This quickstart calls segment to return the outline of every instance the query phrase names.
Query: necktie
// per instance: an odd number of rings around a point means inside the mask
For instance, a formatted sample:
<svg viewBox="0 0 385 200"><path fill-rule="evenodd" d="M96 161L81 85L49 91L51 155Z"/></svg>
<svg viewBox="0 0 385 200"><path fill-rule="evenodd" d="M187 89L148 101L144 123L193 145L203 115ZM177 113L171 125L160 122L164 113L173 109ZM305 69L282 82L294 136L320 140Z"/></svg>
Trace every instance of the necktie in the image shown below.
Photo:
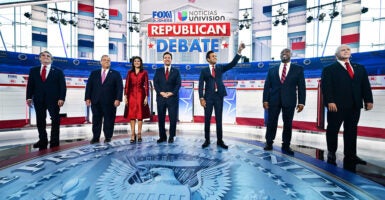
<svg viewBox="0 0 385 200"><path fill-rule="evenodd" d="M351 79L353 79L354 75L354 73L351 66L350 66L349 62L345 62L345 65L348 73Z"/></svg>
<svg viewBox="0 0 385 200"><path fill-rule="evenodd" d="M104 83L106 76L106 70L103 70L102 77L102 85Z"/></svg>
<svg viewBox="0 0 385 200"><path fill-rule="evenodd" d="M281 79L281 83L285 83L284 82L286 78L286 68L287 64L285 62L284 65L282 72Z"/></svg>
<svg viewBox="0 0 385 200"><path fill-rule="evenodd" d="M168 80L169 74L169 69L170 68L166 67L166 71L165 76L166 80Z"/></svg>
<svg viewBox="0 0 385 200"><path fill-rule="evenodd" d="M41 74L41 78L44 83L46 79L46 67L48 66L43 66L43 68Z"/></svg>
<svg viewBox="0 0 385 200"><path fill-rule="evenodd" d="M212 77L214 78L214 82L215 80L215 74L216 76L215 71L215 67L216 66L212 65ZM217 90L217 83L215 82L215 90Z"/></svg>

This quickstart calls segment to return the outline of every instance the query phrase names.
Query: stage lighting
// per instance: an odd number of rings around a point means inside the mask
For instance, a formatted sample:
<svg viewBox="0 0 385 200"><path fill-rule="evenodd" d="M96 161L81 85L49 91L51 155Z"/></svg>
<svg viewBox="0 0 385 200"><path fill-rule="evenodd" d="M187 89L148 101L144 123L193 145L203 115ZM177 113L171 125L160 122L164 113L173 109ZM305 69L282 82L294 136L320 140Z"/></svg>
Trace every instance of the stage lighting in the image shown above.
<svg viewBox="0 0 385 200"><path fill-rule="evenodd" d="M134 29L138 34L140 32L139 27L140 26L135 26Z"/></svg>
<svg viewBox="0 0 385 200"><path fill-rule="evenodd" d="M247 11L247 9L243 15L244 19L247 19L249 15L249 13Z"/></svg>
<svg viewBox="0 0 385 200"><path fill-rule="evenodd" d="M283 25L286 25L287 21L285 18L281 20L281 24Z"/></svg>
<svg viewBox="0 0 385 200"><path fill-rule="evenodd" d="M32 17L32 14L28 12L24 13L24 16L29 19L33 18Z"/></svg>
<svg viewBox="0 0 385 200"><path fill-rule="evenodd" d="M98 20L95 25L96 25L97 28L100 29L102 28L102 26L100 22L100 20Z"/></svg>
<svg viewBox="0 0 385 200"><path fill-rule="evenodd" d="M104 10L102 10L99 14L101 18L104 18L102 19L106 18L106 13L105 15Z"/></svg>
<svg viewBox="0 0 385 200"><path fill-rule="evenodd" d="M334 12L329 14L330 18L332 19L338 16L339 14L339 12L338 11L334 11Z"/></svg>
<svg viewBox="0 0 385 200"><path fill-rule="evenodd" d="M137 23L138 21L138 17L135 15L133 15L132 18L133 22Z"/></svg>
<svg viewBox="0 0 385 200"><path fill-rule="evenodd" d="M244 28L244 24L240 24L239 26L239 30L242 30Z"/></svg>
<svg viewBox="0 0 385 200"><path fill-rule="evenodd" d="M245 25L245 28L248 29L250 28L250 23L247 22Z"/></svg>
<svg viewBox="0 0 385 200"><path fill-rule="evenodd" d="M107 23L103 23L102 26L104 29L109 29L109 25Z"/></svg>
<svg viewBox="0 0 385 200"><path fill-rule="evenodd" d="M281 9L280 7L277 11L279 15L282 15L284 13L285 9L281 7Z"/></svg>
<svg viewBox="0 0 385 200"><path fill-rule="evenodd" d="M276 19L273 24L275 26L279 26L277 25L281 22L280 21L279 19Z"/></svg>
<svg viewBox="0 0 385 200"><path fill-rule="evenodd" d="M132 33L134 29L131 25L129 28L130 33L131 31Z"/></svg>
<svg viewBox="0 0 385 200"><path fill-rule="evenodd" d="M49 18L51 22L52 21L54 23L58 23L59 19L55 18L57 17L52 16Z"/></svg>
<svg viewBox="0 0 385 200"><path fill-rule="evenodd" d="M314 19L313 16L308 16L306 20L307 23L309 23Z"/></svg>
<svg viewBox="0 0 385 200"><path fill-rule="evenodd" d="M325 13L321 13L318 17L319 22L320 21L323 21L325 16L327 15Z"/></svg>
<svg viewBox="0 0 385 200"><path fill-rule="evenodd" d="M60 23L64 25L67 25L67 23L66 19L62 18L61 20L60 18Z"/></svg>
<svg viewBox="0 0 385 200"><path fill-rule="evenodd" d="M361 13L364 13L368 12L368 8L366 7L364 7L361 9Z"/></svg>
<svg viewBox="0 0 385 200"><path fill-rule="evenodd" d="M76 21L71 19L71 20L68 21L69 24L75 27L77 26L77 22Z"/></svg>

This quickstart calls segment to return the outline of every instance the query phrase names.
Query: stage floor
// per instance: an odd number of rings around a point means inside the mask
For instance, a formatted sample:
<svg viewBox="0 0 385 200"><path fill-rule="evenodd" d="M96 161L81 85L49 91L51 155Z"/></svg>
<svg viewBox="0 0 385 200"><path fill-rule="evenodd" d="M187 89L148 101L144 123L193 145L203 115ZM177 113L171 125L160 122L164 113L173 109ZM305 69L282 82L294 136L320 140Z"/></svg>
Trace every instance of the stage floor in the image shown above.
<svg viewBox="0 0 385 200"><path fill-rule="evenodd" d="M343 153L338 153L337 168L323 161L326 154L325 134L302 131L294 131L292 148L296 151L294 156L283 155L280 150L280 129L278 132L274 150L266 152L263 148L264 128L246 126L224 125L224 142L229 145L228 151L216 146L215 125L212 126L211 145L205 149L200 148L203 142L203 124L178 123L178 130L175 142L171 144L165 143L157 144L157 123L145 123L142 143L130 144L127 124L117 124L113 141L107 144L102 143L90 145L91 125L61 127L61 147L39 151L32 149L32 143L36 141L37 132L34 127L16 130L0 131L0 196L5 199L205 199L366 199L382 199L385 192L385 184L383 148L384 141L360 138L358 151L360 157L368 161L368 165L358 165L355 174L342 168ZM378 150L367 149L368 145ZM339 145L339 150L344 148Z"/></svg>

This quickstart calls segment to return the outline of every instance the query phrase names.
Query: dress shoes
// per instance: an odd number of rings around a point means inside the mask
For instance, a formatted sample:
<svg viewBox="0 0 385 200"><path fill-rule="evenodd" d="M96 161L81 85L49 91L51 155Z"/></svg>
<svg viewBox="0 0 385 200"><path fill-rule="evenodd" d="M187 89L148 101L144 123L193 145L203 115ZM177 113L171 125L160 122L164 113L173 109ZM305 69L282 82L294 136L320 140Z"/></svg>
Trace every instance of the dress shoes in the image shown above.
<svg viewBox="0 0 385 200"><path fill-rule="evenodd" d="M33 144L33 148L39 148L39 150L42 149L47 149L48 142L41 142L39 139L39 141Z"/></svg>
<svg viewBox="0 0 385 200"><path fill-rule="evenodd" d="M174 143L174 139L175 138L171 137L168 139L168 143Z"/></svg>
<svg viewBox="0 0 385 200"><path fill-rule="evenodd" d="M294 151L289 147L282 147L281 149L282 153L289 155L294 155Z"/></svg>
<svg viewBox="0 0 385 200"><path fill-rule="evenodd" d="M353 156L355 157L346 157L345 156L344 161L347 162L354 164L358 164L365 165L368 163L357 156Z"/></svg>
<svg viewBox="0 0 385 200"><path fill-rule="evenodd" d="M90 142L90 144L94 144L99 143L99 140L97 139L92 139Z"/></svg>
<svg viewBox="0 0 385 200"><path fill-rule="evenodd" d="M327 156L327 163L337 166L336 160L336 156L335 153L333 153L329 152Z"/></svg>
<svg viewBox="0 0 385 200"><path fill-rule="evenodd" d="M106 138L104 141L104 143L108 143L111 142L111 138Z"/></svg>
<svg viewBox="0 0 385 200"><path fill-rule="evenodd" d="M50 143L50 148L54 148L59 146L59 144L55 143L51 144Z"/></svg>
<svg viewBox="0 0 385 200"><path fill-rule="evenodd" d="M204 140L206 141L202 144L202 148L205 148L209 146L210 145L210 141L208 140Z"/></svg>
<svg viewBox="0 0 385 200"><path fill-rule="evenodd" d="M269 151L273 150L273 148L272 144L265 144L265 147L263 148L265 151Z"/></svg>
<svg viewBox="0 0 385 200"><path fill-rule="evenodd" d="M167 140L167 138L160 138L157 140L157 144L158 143L166 142Z"/></svg>
<svg viewBox="0 0 385 200"><path fill-rule="evenodd" d="M217 145L222 148L224 149L228 149L228 146L222 141L217 141Z"/></svg>

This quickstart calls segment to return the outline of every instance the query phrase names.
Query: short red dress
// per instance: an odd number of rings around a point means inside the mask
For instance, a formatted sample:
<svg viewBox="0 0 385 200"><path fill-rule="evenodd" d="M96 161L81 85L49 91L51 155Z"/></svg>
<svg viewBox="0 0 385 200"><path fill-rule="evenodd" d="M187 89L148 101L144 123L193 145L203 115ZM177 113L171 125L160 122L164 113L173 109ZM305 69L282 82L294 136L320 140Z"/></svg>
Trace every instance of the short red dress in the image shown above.
<svg viewBox="0 0 385 200"><path fill-rule="evenodd" d="M125 107L125 118L142 120L142 119L150 117L150 113L148 104L144 105L144 101L145 97L149 94L148 73L146 70L142 70L136 75L135 71L129 70L126 77L126 82L124 91L124 95L126 95L128 101Z"/></svg>

